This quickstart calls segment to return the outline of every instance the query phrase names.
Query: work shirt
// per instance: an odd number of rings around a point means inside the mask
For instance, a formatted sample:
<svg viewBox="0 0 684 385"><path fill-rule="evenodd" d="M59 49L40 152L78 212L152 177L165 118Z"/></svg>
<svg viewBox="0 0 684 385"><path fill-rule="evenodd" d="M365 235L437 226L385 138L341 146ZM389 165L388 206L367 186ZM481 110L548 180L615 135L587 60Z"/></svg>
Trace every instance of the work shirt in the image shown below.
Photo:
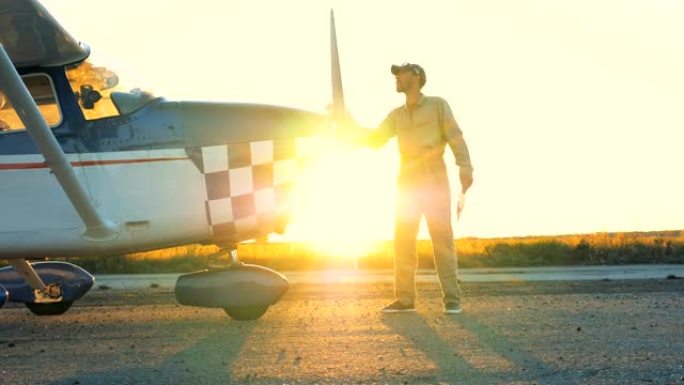
<svg viewBox="0 0 684 385"><path fill-rule="evenodd" d="M401 159L400 182L418 181L428 177L441 179L446 177L446 169L443 159L444 147L448 143L454 155L457 165L464 171L473 171L467 146L460 129L447 102L442 98L422 95L413 111L406 104L391 111L379 127L368 136L368 144L374 147L379 147L383 145L391 138L396 135Z"/></svg>

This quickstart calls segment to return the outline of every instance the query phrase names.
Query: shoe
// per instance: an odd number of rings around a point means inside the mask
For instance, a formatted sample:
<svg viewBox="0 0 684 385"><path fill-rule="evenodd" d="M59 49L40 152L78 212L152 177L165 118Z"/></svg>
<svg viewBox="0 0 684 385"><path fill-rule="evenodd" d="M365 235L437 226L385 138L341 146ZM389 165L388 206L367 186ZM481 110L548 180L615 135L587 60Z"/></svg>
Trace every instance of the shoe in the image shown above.
<svg viewBox="0 0 684 385"><path fill-rule="evenodd" d="M445 307L445 311L444 309L445 314L458 314L462 312L463 311L461 307L459 305L451 304L446 304Z"/></svg>
<svg viewBox="0 0 684 385"><path fill-rule="evenodd" d="M406 305L397 300L383 308L381 312L388 313L413 312L417 311L416 310L414 304L412 304Z"/></svg>

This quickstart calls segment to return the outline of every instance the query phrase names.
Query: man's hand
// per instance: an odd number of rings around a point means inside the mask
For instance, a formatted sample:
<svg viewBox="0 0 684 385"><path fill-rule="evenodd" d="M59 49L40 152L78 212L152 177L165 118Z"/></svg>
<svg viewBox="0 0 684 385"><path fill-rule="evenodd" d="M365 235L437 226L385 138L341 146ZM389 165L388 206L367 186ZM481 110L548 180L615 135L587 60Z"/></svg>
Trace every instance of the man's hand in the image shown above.
<svg viewBox="0 0 684 385"><path fill-rule="evenodd" d="M462 188L462 192L464 193L472 186L473 182L473 180L472 169L467 169L461 168L460 171L460 179Z"/></svg>

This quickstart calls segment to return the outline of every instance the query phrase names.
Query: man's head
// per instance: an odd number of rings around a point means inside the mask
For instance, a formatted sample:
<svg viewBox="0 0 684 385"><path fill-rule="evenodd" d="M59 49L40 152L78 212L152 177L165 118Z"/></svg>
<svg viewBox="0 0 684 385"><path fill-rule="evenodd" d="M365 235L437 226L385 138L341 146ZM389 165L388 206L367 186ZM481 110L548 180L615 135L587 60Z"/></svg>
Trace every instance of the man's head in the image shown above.
<svg viewBox="0 0 684 385"><path fill-rule="evenodd" d="M397 92L406 92L415 88L419 90L426 84L426 75L424 69L417 64L405 63L401 65L392 65L391 72L395 76L396 82L396 88Z"/></svg>

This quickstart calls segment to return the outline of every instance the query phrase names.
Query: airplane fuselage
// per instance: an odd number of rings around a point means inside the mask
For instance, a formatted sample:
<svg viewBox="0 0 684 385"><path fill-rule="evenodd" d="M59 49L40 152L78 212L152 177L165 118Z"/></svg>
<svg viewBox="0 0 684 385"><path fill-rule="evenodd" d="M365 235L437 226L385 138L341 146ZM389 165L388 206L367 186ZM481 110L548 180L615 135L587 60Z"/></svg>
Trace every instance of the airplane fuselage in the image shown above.
<svg viewBox="0 0 684 385"><path fill-rule="evenodd" d="M61 315L93 287L95 277L80 267L68 262L47 261L30 263L27 259L60 256L106 256L192 243L218 244L219 254L231 257L228 264L180 276L175 287L176 298L182 305L221 308L235 320L256 320L283 296L290 285L282 274L262 266L243 264L238 260L236 243L284 231L293 210L295 187L302 166L319 155L330 119L325 115L284 107L249 104L169 101L136 89L123 88L114 70L90 62L90 48L72 37L37 0L0 0L0 91L0 257L11 265L0 268L0 307L7 301L23 303L37 316ZM337 75L335 106L343 106L340 79ZM333 60L334 73L340 74L339 61ZM331 37L335 33L331 14Z"/></svg>
<svg viewBox="0 0 684 385"><path fill-rule="evenodd" d="M106 255L198 242L207 243L233 243L283 230L291 211L292 193L301 161L315 150L315 142L326 126L326 116L288 108L259 105L168 101L162 98L145 99L145 95L113 94L124 114L87 121L62 67L22 69L24 79L38 73L51 81L62 119L52 130L90 198L101 213L119 226L119 235L113 240L101 243L83 238L83 224L25 129L0 132L0 253L3 258L21 258L40 256Z"/></svg>

